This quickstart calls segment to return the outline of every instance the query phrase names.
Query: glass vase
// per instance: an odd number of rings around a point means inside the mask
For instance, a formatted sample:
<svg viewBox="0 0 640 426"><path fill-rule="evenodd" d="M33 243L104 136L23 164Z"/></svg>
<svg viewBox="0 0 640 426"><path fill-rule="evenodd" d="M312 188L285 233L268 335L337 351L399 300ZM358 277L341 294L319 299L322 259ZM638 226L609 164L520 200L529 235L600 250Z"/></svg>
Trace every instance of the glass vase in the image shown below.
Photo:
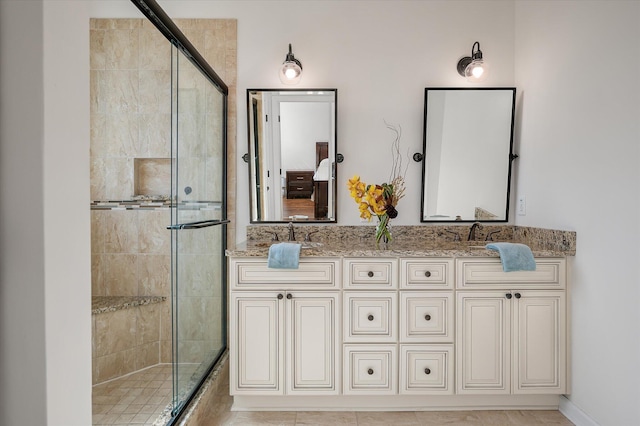
<svg viewBox="0 0 640 426"><path fill-rule="evenodd" d="M377 247L381 242L385 244L392 240L389 221L390 219L388 215L384 214L385 215L378 215L378 222L376 226L375 236L376 242Z"/></svg>

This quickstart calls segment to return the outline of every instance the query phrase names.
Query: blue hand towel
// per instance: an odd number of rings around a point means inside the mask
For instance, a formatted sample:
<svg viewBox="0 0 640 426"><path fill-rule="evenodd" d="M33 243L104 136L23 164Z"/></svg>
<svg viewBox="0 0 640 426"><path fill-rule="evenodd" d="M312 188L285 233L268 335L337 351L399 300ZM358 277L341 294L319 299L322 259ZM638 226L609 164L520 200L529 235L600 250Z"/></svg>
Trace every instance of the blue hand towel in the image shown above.
<svg viewBox="0 0 640 426"><path fill-rule="evenodd" d="M291 269L297 269L299 264L299 258L301 246L300 244L292 243L280 243L276 244L272 244L269 249L268 260L268 268Z"/></svg>
<svg viewBox="0 0 640 426"><path fill-rule="evenodd" d="M532 271L536 270L536 263L530 248L526 244L512 243L491 243L486 245L487 249L498 251L502 262L504 272L521 271Z"/></svg>

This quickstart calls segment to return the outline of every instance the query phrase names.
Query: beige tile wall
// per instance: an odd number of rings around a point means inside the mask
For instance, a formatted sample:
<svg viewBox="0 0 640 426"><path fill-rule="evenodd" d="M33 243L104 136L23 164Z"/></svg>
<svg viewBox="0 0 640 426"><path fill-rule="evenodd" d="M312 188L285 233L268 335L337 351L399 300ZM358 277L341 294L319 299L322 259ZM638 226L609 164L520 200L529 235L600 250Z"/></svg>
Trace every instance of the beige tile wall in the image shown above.
<svg viewBox="0 0 640 426"><path fill-rule="evenodd" d="M171 46L151 23L143 19L91 19L90 30L91 186L91 200L129 200L134 193L134 158L169 158L171 143ZM232 19L176 19L175 23L228 86L227 167L227 186L228 216L232 223L227 226L229 247L235 246L236 141L237 21ZM204 117L181 116L181 131L186 137L191 131L211 138L222 131L215 118L206 112ZM207 179L208 187L214 191L220 188L204 170L197 179ZM187 75L181 77L181 85L188 89L189 67L182 67ZM205 94L209 102L215 95L215 91L209 87ZM204 195L219 198L220 194L214 192Z"/></svg>
<svg viewBox="0 0 640 426"><path fill-rule="evenodd" d="M171 154L171 52L169 43L148 21L141 19L92 19L90 23L91 200L130 200L134 192L134 158L169 158ZM92 259L92 295L156 295L170 297L170 233L165 229L170 220L170 209L158 210L95 210L91 211ZM113 318L94 317L94 383L124 374L152 362L171 362L171 326L170 303L116 312ZM234 245L235 187L237 21L233 20L184 19L175 21L196 48L229 87L228 105L227 154L228 175L227 182L228 215L232 222L228 229L228 243ZM198 360L211 345L211 340L220 340L206 324L212 311L218 314L221 294L203 294L195 283L181 294L181 302L192 306L193 310L184 313L180 321L185 340L181 343L186 359ZM194 151L210 149L205 141L221 132L218 118L206 112L202 115L180 116L181 133L195 143L184 143L184 149ZM193 198L219 199L221 195L209 171L216 167L211 159L202 169L194 169L194 176L185 176L185 180L199 181L202 188L212 188L206 193L198 192L198 184L194 184ZM188 89L180 93L183 102L208 102L216 96L213 90L207 89L203 98L195 93L189 98L189 72L185 65L180 87ZM191 80L194 88L202 82L193 73ZM146 314L158 322L150 328ZM157 331L158 340L149 341L147 337ZM184 251L194 257L198 247ZM215 246L215 241L205 241L206 245ZM184 244L198 244L185 238ZM214 151L205 153L215 158Z"/></svg>

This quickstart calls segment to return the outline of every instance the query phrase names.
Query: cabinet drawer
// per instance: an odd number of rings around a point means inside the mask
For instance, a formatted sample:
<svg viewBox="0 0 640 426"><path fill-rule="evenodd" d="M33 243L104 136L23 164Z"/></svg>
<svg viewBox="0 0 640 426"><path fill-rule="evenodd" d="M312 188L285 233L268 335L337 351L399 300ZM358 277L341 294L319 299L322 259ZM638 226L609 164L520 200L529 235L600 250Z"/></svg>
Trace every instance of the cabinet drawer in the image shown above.
<svg viewBox="0 0 640 426"><path fill-rule="evenodd" d="M287 171L286 174L287 179L291 182L300 181L304 181L309 182L311 181L313 177L314 171L311 171L302 170L298 171Z"/></svg>
<svg viewBox="0 0 640 426"><path fill-rule="evenodd" d="M452 292L400 292L400 342L444 342L453 343L454 305Z"/></svg>
<svg viewBox="0 0 640 426"><path fill-rule="evenodd" d="M399 394L435 394L450 395L454 393L453 370L453 345L400 345L400 371Z"/></svg>
<svg viewBox="0 0 640 426"><path fill-rule="evenodd" d="M397 372L396 368L397 348L395 345L344 345L344 360L343 367L345 371L343 382L343 394L379 394L390 395L396 393L397 383Z"/></svg>
<svg viewBox="0 0 640 426"><path fill-rule="evenodd" d="M287 189L289 193L302 192L308 192L312 191L312 182L292 182L288 184L288 188Z"/></svg>
<svg viewBox="0 0 640 426"><path fill-rule="evenodd" d="M353 288L374 289L397 288L397 259L369 259L365 261L361 259L344 259L344 288Z"/></svg>
<svg viewBox="0 0 640 426"><path fill-rule="evenodd" d="M343 338L345 342L390 342L396 340L396 316L397 292L369 292L365 294L351 291L343 293L343 301L344 311L343 315L344 327L344 334Z"/></svg>
<svg viewBox="0 0 640 426"><path fill-rule="evenodd" d="M278 290L297 289L337 288L339 285L337 279L340 264L340 260L309 258L300 260L298 269L276 269L267 267L267 261L263 259L244 259L230 262L229 275L230 286L234 289L274 289Z"/></svg>
<svg viewBox="0 0 640 426"><path fill-rule="evenodd" d="M516 285L519 289L530 288L566 288L566 260L561 258L536 258L536 271L524 271L504 272L499 258L464 258L456 260L457 288L476 288L480 289L499 288L512 288Z"/></svg>
<svg viewBox="0 0 640 426"><path fill-rule="evenodd" d="M446 289L453 288L453 279L454 263L453 259L423 260L425 259L402 259L400 265L400 288L413 289Z"/></svg>

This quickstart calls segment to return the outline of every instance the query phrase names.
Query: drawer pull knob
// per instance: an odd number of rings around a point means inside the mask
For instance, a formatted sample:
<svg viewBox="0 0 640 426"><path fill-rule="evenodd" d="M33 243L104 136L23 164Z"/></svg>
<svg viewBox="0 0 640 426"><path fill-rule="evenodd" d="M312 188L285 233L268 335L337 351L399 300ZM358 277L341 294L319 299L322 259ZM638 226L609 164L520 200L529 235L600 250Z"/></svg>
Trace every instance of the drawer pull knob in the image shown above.
<svg viewBox="0 0 640 426"><path fill-rule="evenodd" d="M425 273L425 277L429 277L431 276L431 272L430 271L426 271Z"/></svg>
<svg viewBox="0 0 640 426"><path fill-rule="evenodd" d="M368 320L371 321L375 320L374 319L374 316L371 314L368 315Z"/></svg>
<svg viewBox="0 0 640 426"><path fill-rule="evenodd" d="M426 314L424 318L425 318L426 321L430 321L431 320L431 316L430 314Z"/></svg>
<svg viewBox="0 0 640 426"><path fill-rule="evenodd" d="M512 294L510 293L508 293L505 295L507 299L511 299L512 298Z"/></svg>
<svg viewBox="0 0 640 426"><path fill-rule="evenodd" d="M292 299L292 294L288 293L286 297L288 299Z"/></svg>
<svg viewBox="0 0 640 426"><path fill-rule="evenodd" d="M428 368L425 368L424 372L427 376L428 375L431 373L431 370Z"/></svg>
<svg viewBox="0 0 640 426"><path fill-rule="evenodd" d="M374 374L374 370L370 368L367 370L367 372L369 375L373 375Z"/></svg>
<svg viewBox="0 0 640 426"><path fill-rule="evenodd" d="M368 277L373 277L374 275L373 271L370 271L367 273Z"/></svg>
<svg viewBox="0 0 640 426"><path fill-rule="evenodd" d="M514 295L516 299L520 299L521 298L521 294L519 293L515 293Z"/></svg>
<svg viewBox="0 0 640 426"><path fill-rule="evenodd" d="M279 300L283 299L283 295L282 294L278 294L277 297Z"/></svg>

